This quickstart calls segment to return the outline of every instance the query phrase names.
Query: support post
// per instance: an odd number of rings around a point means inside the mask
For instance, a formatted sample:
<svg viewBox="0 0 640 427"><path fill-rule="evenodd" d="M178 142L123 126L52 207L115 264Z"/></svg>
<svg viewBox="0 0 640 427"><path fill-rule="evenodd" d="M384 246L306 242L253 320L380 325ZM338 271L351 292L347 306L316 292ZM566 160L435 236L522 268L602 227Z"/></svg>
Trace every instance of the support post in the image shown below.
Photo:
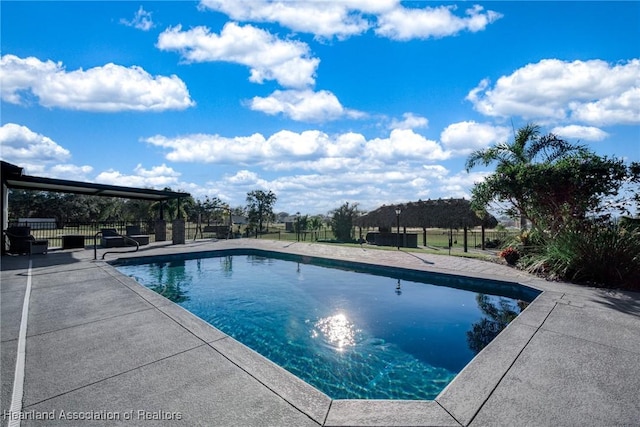
<svg viewBox="0 0 640 427"><path fill-rule="evenodd" d="M154 229L155 233L155 241L158 242L162 241L166 241L167 239L166 221L163 219L159 219L157 220L156 220Z"/></svg>
<svg viewBox="0 0 640 427"><path fill-rule="evenodd" d="M464 252L467 253L468 251L468 229L466 225L464 227L464 235L463 239L464 243Z"/></svg>
<svg viewBox="0 0 640 427"><path fill-rule="evenodd" d="M397 232L396 236L397 250L400 250L400 218L401 208L398 206L395 210L396 215L397 219Z"/></svg>
<svg viewBox="0 0 640 427"><path fill-rule="evenodd" d="M185 244L186 240L185 225L185 221L181 219L175 219L172 223L172 239L174 245L179 244Z"/></svg>

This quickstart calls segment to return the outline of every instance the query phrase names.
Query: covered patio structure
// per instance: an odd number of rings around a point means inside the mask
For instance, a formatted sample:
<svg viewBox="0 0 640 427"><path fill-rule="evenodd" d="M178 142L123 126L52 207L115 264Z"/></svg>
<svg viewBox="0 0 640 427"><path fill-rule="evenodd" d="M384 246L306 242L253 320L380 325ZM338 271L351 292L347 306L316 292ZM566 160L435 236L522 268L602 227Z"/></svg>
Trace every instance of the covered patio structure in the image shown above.
<svg viewBox="0 0 640 427"><path fill-rule="evenodd" d="M482 227L482 249L484 249L485 238L484 233L485 229L495 228L499 221L493 216L486 212L477 212L472 209L470 200L463 199L438 199L432 200L420 201L394 205L384 205L354 220L354 225L361 228L376 227L383 233L394 235L399 239L398 246L406 246L411 239L407 237L407 228L421 228L423 232L423 246L427 246L427 228L464 229L464 251L467 252L467 232L469 228ZM403 226L402 238L399 230L395 233L391 232L394 227L398 227Z"/></svg>
<svg viewBox="0 0 640 427"><path fill-rule="evenodd" d="M0 168L2 185L1 193L2 223L2 252L4 256L6 249L6 240L5 232L9 225L9 190L13 189L56 192L108 197L114 197L163 202L174 199L180 199L190 197L190 193L143 188L139 188L92 183L25 175L24 168L1 160ZM185 243L185 226L183 220L175 220L173 226L173 244ZM161 203L160 216L155 225L156 240L166 240L166 224Z"/></svg>

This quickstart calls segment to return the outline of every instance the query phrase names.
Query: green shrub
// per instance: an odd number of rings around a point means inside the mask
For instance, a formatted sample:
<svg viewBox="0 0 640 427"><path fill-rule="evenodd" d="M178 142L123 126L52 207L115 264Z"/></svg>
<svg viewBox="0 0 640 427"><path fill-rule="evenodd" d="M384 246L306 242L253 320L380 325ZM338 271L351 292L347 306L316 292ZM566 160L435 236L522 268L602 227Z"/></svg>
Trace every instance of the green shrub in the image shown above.
<svg viewBox="0 0 640 427"><path fill-rule="evenodd" d="M539 253L528 254L521 261L521 265L531 272L543 275L552 279L564 280L604 287L613 287L640 290L640 231L622 226L617 222L592 222L584 224L578 229L566 229L562 231L553 239L547 242Z"/></svg>

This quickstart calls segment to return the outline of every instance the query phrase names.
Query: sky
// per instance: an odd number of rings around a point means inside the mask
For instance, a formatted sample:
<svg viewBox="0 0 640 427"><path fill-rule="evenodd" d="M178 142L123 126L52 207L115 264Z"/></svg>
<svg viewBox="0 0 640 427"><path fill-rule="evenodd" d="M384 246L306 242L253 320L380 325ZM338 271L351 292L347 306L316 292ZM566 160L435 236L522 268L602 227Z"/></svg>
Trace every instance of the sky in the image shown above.
<svg viewBox="0 0 640 427"><path fill-rule="evenodd" d="M277 197L275 212L325 214L347 202L367 212L385 204L451 197L470 197L472 186L491 173L493 167L464 170L470 152L513 139L514 130L531 122L539 125L543 134L551 132L571 142L583 144L599 154L640 162L640 2L587 1L401 2L396 0L288 1L251 0L153 1L4 1L0 2L1 35L0 84L0 139L2 160L24 167L26 174L125 186L186 191L196 198L217 197L232 207L245 206L247 193L254 190L272 191Z"/></svg>

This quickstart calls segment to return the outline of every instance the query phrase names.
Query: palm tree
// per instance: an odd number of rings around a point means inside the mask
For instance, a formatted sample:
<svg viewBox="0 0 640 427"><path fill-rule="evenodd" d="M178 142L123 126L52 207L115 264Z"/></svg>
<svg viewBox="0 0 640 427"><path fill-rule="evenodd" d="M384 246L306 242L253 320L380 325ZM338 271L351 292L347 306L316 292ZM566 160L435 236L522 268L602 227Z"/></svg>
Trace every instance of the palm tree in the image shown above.
<svg viewBox="0 0 640 427"><path fill-rule="evenodd" d="M164 201L157 201L152 204L151 209L154 213L157 213L158 217L162 216L168 218L169 222L176 219L183 219L188 217L188 212L193 211L193 208L196 204L195 199L191 196L178 199L172 199ZM171 187L165 187L163 191L172 191Z"/></svg>
<svg viewBox="0 0 640 427"><path fill-rule="evenodd" d="M315 216L310 219L309 225L311 229L315 232L316 236L315 235L315 240L318 240L318 235L320 230L323 226L323 220L321 216Z"/></svg>
<svg viewBox="0 0 640 427"><path fill-rule="evenodd" d="M512 143L502 142L488 148L478 150L469 155L466 162L467 173L478 164L486 166L492 163L497 162L496 172L501 173L511 170L515 167L532 164L537 161L552 162L571 153L587 151L584 146L571 144L551 133L540 137L540 126L530 123L517 130ZM522 230L526 229L526 216L520 208L520 224Z"/></svg>

